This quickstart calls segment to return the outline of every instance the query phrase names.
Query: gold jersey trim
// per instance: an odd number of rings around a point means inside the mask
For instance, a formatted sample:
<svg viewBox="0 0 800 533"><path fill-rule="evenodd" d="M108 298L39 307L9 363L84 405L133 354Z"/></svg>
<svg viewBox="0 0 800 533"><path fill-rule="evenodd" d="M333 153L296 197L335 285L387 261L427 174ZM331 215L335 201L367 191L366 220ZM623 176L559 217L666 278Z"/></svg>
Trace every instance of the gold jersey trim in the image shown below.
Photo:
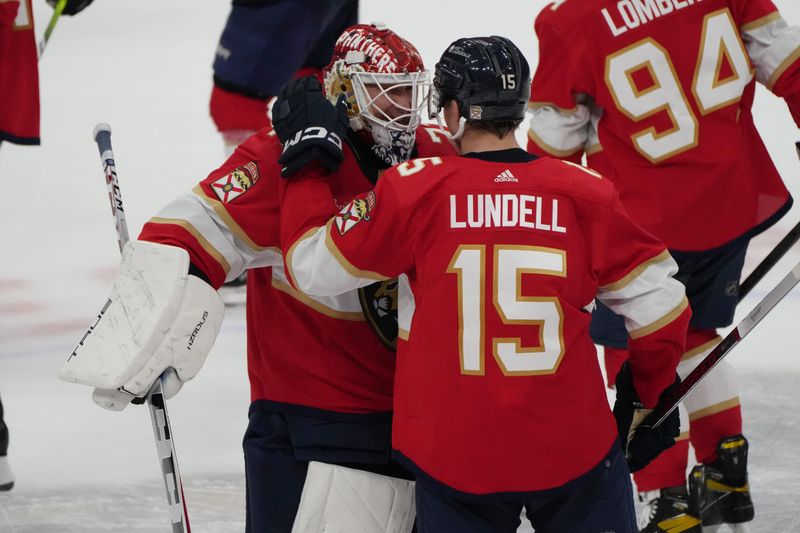
<svg viewBox="0 0 800 533"><path fill-rule="evenodd" d="M365 318L362 312L353 312L339 311L329 307L315 300L287 284L273 277L271 283L274 288L281 291L320 313L333 318L350 321L363 322Z"/></svg>
<svg viewBox="0 0 800 533"><path fill-rule="evenodd" d="M689 420L690 422L736 407L740 405L740 400L738 396L733 398L690 413L689 414Z"/></svg>
<svg viewBox="0 0 800 533"><path fill-rule="evenodd" d="M741 28L745 32L754 30L780 19L781 17L779 12L775 11L775 12L742 25Z"/></svg>
<svg viewBox="0 0 800 533"><path fill-rule="evenodd" d="M218 250L188 221L180 219L157 217L153 217L147 223L177 225L191 234L198 242L205 252L209 254L220 266L224 271L226 275L230 272L231 266L225 258L223 254Z"/></svg>
<svg viewBox="0 0 800 533"><path fill-rule="evenodd" d="M224 206L219 200L209 197L199 184L192 189L192 192L204 200L220 218L229 230L240 240L253 250L259 252L273 247L277 251L280 251L276 247L261 246L255 243L231 216L227 211Z"/></svg>
<svg viewBox="0 0 800 533"><path fill-rule="evenodd" d="M771 90L778 80L788 68L800 58L800 47L798 47L785 59L781 63L772 74L766 83L766 87Z"/></svg>
<svg viewBox="0 0 800 533"><path fill-rule="evenodd" d="M721 336L716 336L716 337L692 349L685 352L681 357L681 361L685 361L695 357L711 350L721 341Z"/></svg>
<svg viewBox="0 0 800 533"><path fill-rule="evenodd" d="M662 318L651 324L642 328L629 332L629 336L633 339L638 339L656 331L664 327L673 321L684 312L685 309L689 307L688 299L684 296L680 304Z"/></svg>
<svg viewBox="0 0 800 533"><path fill-rule="evenodd" d="M347 260L338 248L334 242L331 234L333 223L333 219L326 224L325 231L325 243L327 248L340 264L351 276L359 278L372 279L378 281L390 279L390 276L386 276L372 271L358 269Z"/></svg>
<svg viewBox="0 0 800 533"><path fill-rule="evenodd" d="M638 265L622 278L608 285L601 287L604 291L617 291L627 286L639 276L645 270L652 265L662 262L670 257L668 250L665 250L658 255L650 259L643 262Z"/></svg>

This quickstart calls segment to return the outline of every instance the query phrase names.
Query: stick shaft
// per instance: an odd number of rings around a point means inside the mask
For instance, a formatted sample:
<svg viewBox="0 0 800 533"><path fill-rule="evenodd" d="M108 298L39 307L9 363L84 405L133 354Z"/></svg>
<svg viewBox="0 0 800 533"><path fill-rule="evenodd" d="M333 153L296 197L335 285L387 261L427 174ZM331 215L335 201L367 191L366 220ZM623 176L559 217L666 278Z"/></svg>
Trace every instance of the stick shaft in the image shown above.
<svg viewBox="0 0 800 533"><path fill-rule="evenodd" d="M162 380L158 378L148 393L146 401L152 424L160 466L165 485L170 519L173 533L191 533L181 479L168 412L162 388ZM115 162L111 142L111 128L106 124L99 124L95 127L94 135L103 165L112 213L114 218L120 252L129 239L126 218L116 171Z"/></svg>
<svg viewBox="0 0 800 533"><path fill-rule="evenodd" d="M39 57L41 57L56 25L66 5L67 0L59 0L56 4L52 15L46 28L42 39L38 46Z"/></svg>
<svg viewBox="0 0 800 533"><path fill-rule="evenodd" d="M800 238L800 222L798 222L761 262L753 270L741 284L739 288L738 301L741 302L762 279L767 273L788 251ZM800 159L800 142L796 142L795 145L798 156Z"/></svg>
<svg viewBox="0 0 800 533"><path fill-rule="evenodd" d="M109 196L109 200L117 234L118 245L121 252L125 244L129 239L126 218L117 175L114 156L111 144L111 133L110 129L107 125L103 124L97 127L95 131L95 140L98 146L102 163Z"/></svg>
<svg viewBox="0 0 800 533"><path fill-rule="evenodd" d="M673 392L663 399L655 409L659 420L653 426L657 428L676 407L722 359L788 294L800 280L800 263L798 263L754 308L698 365L680 384Z"/></svg>

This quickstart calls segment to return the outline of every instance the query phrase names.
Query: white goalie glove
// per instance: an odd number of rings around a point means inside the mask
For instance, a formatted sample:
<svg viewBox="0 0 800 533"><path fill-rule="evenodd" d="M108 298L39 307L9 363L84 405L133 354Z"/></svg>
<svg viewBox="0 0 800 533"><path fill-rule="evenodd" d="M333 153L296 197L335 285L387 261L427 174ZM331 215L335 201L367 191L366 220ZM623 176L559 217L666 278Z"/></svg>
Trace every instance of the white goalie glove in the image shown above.
<svg viewBox="0 0 800 533"><path fill-rule="evenodd" d="M181 248L142 241L131 241L125 245L118 275L114 281L109 299L59 373L61 379L94 387L93 400L102 407L113 410L122 410L133 398L145 396L161 375L165 397L169 398L178 392L184 383L194 377L202 366L217 336L224 314L224 305L216 291L207 283L195 276L188 275L190 260L187 252Z"/></svg>

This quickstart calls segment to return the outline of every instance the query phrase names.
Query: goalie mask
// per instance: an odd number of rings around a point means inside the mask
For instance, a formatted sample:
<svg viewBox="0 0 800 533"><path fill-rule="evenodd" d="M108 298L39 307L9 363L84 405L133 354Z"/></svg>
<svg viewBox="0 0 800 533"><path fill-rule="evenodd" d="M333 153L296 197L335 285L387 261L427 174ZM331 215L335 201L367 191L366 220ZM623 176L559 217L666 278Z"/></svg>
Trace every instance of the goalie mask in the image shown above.
<svg viewBox="0 0 800 533"><path fill-rule="evenodd" d="M376 155L387 164L394 165L409 158L414 146L416 128L421 124L420 112L425 100L425 92L429 78L420 55L413 45L384 26L359 24L348 28L336 42L331 62L324 70L325 93L332 102L337 102L342 95L346 100L351 128L366 137Z"/></svg>

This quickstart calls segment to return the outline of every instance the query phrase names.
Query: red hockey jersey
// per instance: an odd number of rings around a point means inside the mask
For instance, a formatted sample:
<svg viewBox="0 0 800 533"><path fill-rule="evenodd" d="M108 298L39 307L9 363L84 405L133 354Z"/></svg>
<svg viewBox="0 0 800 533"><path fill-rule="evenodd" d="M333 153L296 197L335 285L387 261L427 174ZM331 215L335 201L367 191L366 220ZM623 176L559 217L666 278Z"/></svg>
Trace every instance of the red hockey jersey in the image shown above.
<svg viewBox="0 0 800 533"><path fill-rule="evenodd" d="M628 218L611 183L583 167L549 158L535 160L520 149L462 157L416 159L386 171L374 191L351 202L331 218L329 181L307 177L285 185L281 228L288 271L297 287L312 294L331 295L400 274L399 339L392 446L427 474L457 490L478 494L538 490L559 486L591 470L609 450L617 434L588 327L595 295L627 319L636 389L647 406L655 405L658 394L674 380L690 313L682 285L670 277L678 268L661 243Z"/></svg>
<svg viewBox="0 0 800 533"><path fill-rule="evenodd" d="M281 153L281 145L272 130L264 129L252 136L236 149L228 161L187 194L171 202L144 226L140 239L182 247L188 250L193 263L207 275L215 288L235 278L248 268L247 307L247 333L248 367L252 400L262 399L341 412L362 413L391 411L395 352L385 346L367 321L358 290L331 297L311 297L294 290L287 281L280 253L278 184L283 181L277 161ZM345 143L345 158L338 175L335 199L342 203L374 186L363 174L353 153ZM423 126L417 133L417 148L420 154L453 153L452 147L436 132L427 133ZM369 294L377 299L383 296L379 290Z"/></svg>
<svg viewBox="0 0 800 533"><path fill-rule="evenodd" d="M716 248L743 236L752 236L772 224L789 208L791 200L755 128L751 113L756 79L787 100L796 123L800 122L800 28L789 27L769 0L559 0L541 10L535 25L540 47L540 60L532 83L531 100L532 120L529 132L529 150L579 162L585 150L589 165L613 180L631 217L676 251L696 251Z"/></svg>
<svg viewBox="0 0 800 533"><path fill-rule="evenodd" d="M0 0L0 140L27 145L39 145L39 96L37 54L31 0Z"/></svg>

